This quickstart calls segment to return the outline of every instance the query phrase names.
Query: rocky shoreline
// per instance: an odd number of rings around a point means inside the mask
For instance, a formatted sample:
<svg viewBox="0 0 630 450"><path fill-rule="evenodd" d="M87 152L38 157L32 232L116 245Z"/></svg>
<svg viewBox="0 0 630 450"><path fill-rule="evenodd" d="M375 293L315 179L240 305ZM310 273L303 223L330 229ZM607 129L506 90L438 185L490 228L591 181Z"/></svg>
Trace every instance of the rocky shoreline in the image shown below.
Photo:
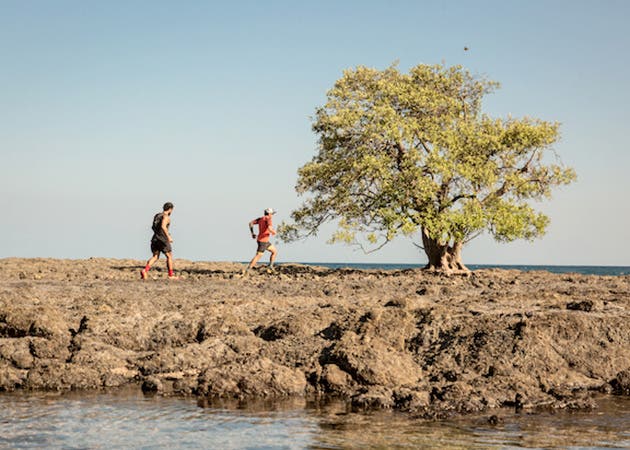
<svg viewBox="0 0 630 450"><path fill-rule="evenodd" d="M479 270L468 276L444 276L416 270L393 271L330 269L288 264L271 273L261 268L246 278L239 278L242 264L175 261L181 280L167 280L164 271L152 270L148 281L138 279L142 261L105 259L73 260L8 258L0 260L0 391L91 389L117 388L138 382L144 391L167 395L192 395L205 399L222 398L243 399L299 396L346 399L356 409L391 408L428 418L492 410L503 407L520 409L593 407L596 393L630 395L630 276L595 276L507 270Z"/></svg>

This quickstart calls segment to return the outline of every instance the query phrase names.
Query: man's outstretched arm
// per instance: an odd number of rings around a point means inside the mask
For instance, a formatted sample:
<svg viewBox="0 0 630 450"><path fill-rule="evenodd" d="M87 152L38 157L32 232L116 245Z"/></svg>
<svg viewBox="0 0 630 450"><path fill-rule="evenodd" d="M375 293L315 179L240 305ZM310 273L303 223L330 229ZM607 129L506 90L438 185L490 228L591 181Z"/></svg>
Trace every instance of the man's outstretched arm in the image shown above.
<svg viewBox="0 0 630 450"><path fill-rule="evenodd" d="M257 237L254 231L253 227L256 223L258 221L254 220L250 222L249 223L249 228L251 235L253 239L257 239L255 238Z"/></svg>

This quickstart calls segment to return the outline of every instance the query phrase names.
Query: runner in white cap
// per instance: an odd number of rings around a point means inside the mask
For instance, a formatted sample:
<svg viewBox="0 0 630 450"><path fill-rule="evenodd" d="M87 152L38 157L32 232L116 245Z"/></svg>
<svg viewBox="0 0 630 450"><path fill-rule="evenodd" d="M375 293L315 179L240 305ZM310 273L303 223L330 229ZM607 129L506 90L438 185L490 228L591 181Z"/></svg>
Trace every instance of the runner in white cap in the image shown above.
<svg viewBox="0 0 630 450"><path fill-rule="evenodd" d="M264 210L264 216L254 219L249 223L249 227L252 238L257 240L257 252L243 273L245 275L251 268L255 266L266 250L271 253L270 258L269 269L274 270L273 266L277 253L276 247L269 242L270 236L275 235L276 233L272 226L272 216L277 212L272 208L268 208ZM253 225L258 225L258 236L254 231Z"/></svg>

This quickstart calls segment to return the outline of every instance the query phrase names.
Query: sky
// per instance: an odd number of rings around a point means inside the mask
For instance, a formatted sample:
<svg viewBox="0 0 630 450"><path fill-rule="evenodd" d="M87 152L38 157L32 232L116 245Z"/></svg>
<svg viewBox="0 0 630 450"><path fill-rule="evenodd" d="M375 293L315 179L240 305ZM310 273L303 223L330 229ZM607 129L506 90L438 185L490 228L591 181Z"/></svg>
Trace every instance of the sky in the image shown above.
<svg viewBox="0 0 630 450"><path fill-rule="evenodd" d="M175 258L205 261L246 261L256 252L246 224L268 207L277 208L276 225L303 202L294 190L298 169L317 153L317 138L311 129L314 110L326 102L326 93L345 70L360 65L383 69L397 61L402 72L418 64L461 64L472 73L501 82L501 89L485 98L483 110L492 117L529 116L561 123L561 140L553 147L563 163L576 169L578 181L554 191L553 199L535 206L552 218L547 234L539 240L499 244L485 234L464 247L463 259L470 264L630 265L629 146L627 137L630 97L630 36L627 32L630 2L622 1L310 1L126 1L0 0L0 257L113 258L148 259L151 219L167 200L175 204L171 228ZM330 225L309 241L278 245L278 262L427 263L410 238L400 238L378 252L367 255L343 244L326 244L335 225Z"/></svg>

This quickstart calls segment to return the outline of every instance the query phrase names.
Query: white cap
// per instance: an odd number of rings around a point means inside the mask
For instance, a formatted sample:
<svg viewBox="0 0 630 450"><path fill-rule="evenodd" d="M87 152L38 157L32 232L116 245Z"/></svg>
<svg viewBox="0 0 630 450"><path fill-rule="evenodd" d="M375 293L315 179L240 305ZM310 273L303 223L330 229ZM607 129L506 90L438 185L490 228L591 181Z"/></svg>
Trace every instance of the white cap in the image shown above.
<svg viewBox="0 0 630 450"><path fill-rule="evenodd" d="M276 211L272 208L268 208L264 210L264 213L268 215L272 215L276 213L278 211Z"/></svg>

